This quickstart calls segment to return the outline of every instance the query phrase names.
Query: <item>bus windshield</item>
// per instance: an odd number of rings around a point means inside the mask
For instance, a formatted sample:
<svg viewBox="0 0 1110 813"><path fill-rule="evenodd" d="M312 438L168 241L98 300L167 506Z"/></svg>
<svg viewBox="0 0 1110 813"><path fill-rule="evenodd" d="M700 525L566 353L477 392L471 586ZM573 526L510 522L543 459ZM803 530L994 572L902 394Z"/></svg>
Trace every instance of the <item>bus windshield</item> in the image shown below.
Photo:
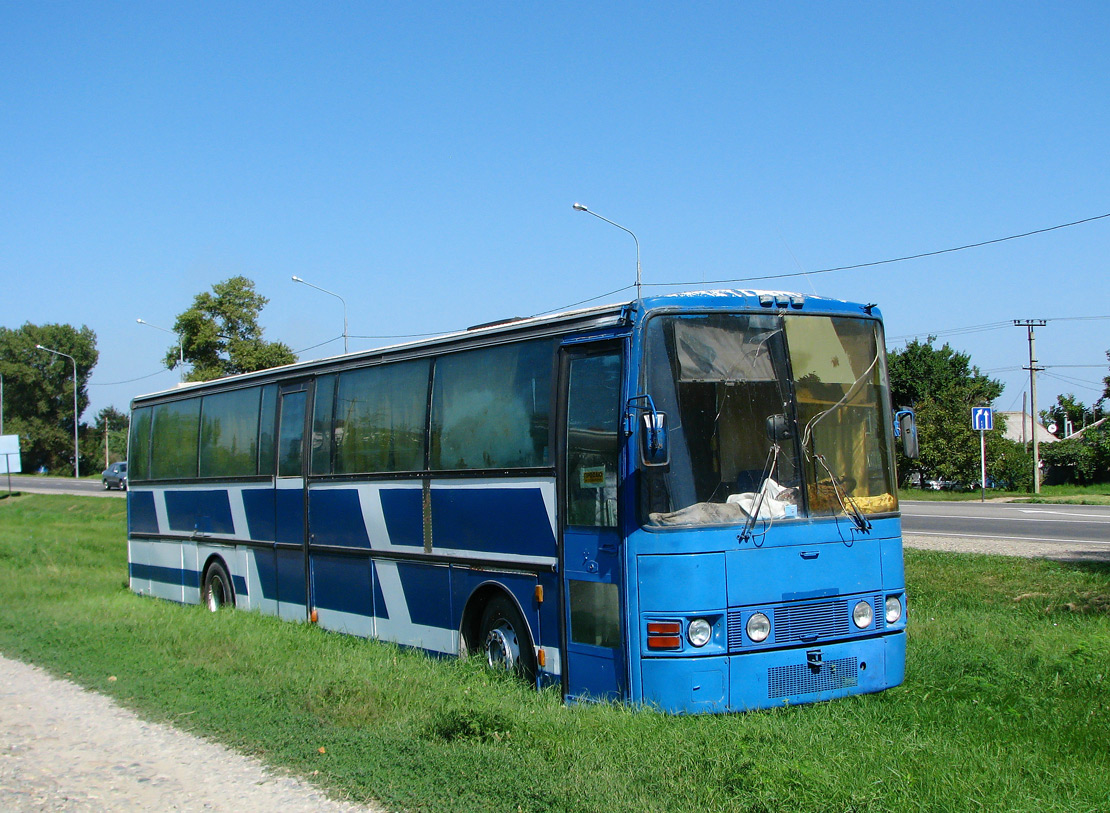
<svg viewBox="0 0 1110 813"><path fill-rule="evenodd" d="M645 468L642 496L643 516L648 526L742 524L753 518L771 520L809 516L862 515L892 512L897 507L881 332L877 321L848 317L766 314L701 314L657 317L649 322L645 343L647 388L657 409L667 415L670 466Z"/></svg>

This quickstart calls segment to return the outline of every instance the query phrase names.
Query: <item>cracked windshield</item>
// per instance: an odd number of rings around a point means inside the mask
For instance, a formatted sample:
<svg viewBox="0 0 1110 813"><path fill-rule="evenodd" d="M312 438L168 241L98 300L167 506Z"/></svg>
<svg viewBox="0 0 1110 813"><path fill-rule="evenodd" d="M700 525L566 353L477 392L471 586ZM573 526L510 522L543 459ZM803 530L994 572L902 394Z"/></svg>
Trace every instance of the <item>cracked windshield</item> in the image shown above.
<svg viewBox="0 0 1110 813"><path fill-rule="evenodd" d="M842 317L765 314L739 315L658 316L649 323L646 341L647 386L657 409L667 415L671 462L668 467L644 469L643 514L649 526L746 523L749 519L776 520L810 516L879 514L896 510L889 410L885 388L885 366L877 321Z"/></svg>

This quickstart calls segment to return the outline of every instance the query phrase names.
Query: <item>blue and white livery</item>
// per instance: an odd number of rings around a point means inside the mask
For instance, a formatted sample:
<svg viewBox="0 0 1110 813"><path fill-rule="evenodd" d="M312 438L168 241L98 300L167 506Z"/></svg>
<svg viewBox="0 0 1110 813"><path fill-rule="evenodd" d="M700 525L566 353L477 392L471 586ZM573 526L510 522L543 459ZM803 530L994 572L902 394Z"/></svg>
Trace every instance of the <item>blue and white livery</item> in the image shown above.
<svg viewBox="0 0 1110 813"><path fill-rule="evenodd" d="M135 592L180 602L235 606L450 656L475 653L540 685L560 685L567 700L616 699L682 712L743 710L876 691L902 682L905 657L905 585L893 458L893 436L880 317L874 307L774 292L716 291L673 295L476 328L438 338L191 385L134 399L129 454L128 522L130 583Z"/></svg>

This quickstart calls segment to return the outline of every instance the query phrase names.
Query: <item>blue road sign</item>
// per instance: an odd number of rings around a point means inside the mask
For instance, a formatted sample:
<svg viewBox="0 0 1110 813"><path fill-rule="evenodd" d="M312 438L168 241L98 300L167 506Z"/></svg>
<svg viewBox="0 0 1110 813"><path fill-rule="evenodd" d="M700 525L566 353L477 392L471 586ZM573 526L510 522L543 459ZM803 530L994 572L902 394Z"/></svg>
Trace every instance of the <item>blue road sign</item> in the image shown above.
<svg viewBox="0 0 1110 813"><path fill-rule="evenodd" d="M989 431L993 430L993 410L989 407L972 407L972 426L973 430L984 431Z"/></svg>

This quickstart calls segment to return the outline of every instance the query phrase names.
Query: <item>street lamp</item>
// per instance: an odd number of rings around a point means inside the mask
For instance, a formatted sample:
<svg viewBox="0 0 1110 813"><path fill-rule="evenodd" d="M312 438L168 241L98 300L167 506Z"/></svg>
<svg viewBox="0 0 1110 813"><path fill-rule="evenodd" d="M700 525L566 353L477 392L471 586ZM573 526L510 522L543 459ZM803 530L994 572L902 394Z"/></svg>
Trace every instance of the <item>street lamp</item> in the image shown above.
<svg viewBox="0 0 1110 813"><path fill-rule="evenodd" d="M182 376L184 376L183 338L174 331L153 324L146 321L141 318L137 318L136 321L139 324L145 325L174 335L178 339L179 353L179 364L182 368Z"/></svg>
<svg viewBox="0 0 1110 813"><path fill-rule="evenodd" d="M79 450L78 427L77 363L73 356L37 344L36 348L50 353L55 355L67 357L73 364L74 368L73 378L74 394L74 421L75 465L75 478L79 478Z"/></svg>
<svg viewBox="0 0 1110 813"><path fill-rule="evenodd" d="M339 295L333 292L308 282L295 275L291 277L292 281L302 284L338 298L341 302L343 307L343 327L344 353L348 353L348 343L347 310L345 300Z"/></svg>
<svg viewBox="0 0 1110 813"><path fill-rule="evenodd" d="M629 229L590 210L583 204L576 202L572 205L575 210L587 213L626 232L631 235L635 243L636 253L636 279L637 299L638 303L642 299L641 292L641 276L640 249L638 240L635 234Z"/></svg>

